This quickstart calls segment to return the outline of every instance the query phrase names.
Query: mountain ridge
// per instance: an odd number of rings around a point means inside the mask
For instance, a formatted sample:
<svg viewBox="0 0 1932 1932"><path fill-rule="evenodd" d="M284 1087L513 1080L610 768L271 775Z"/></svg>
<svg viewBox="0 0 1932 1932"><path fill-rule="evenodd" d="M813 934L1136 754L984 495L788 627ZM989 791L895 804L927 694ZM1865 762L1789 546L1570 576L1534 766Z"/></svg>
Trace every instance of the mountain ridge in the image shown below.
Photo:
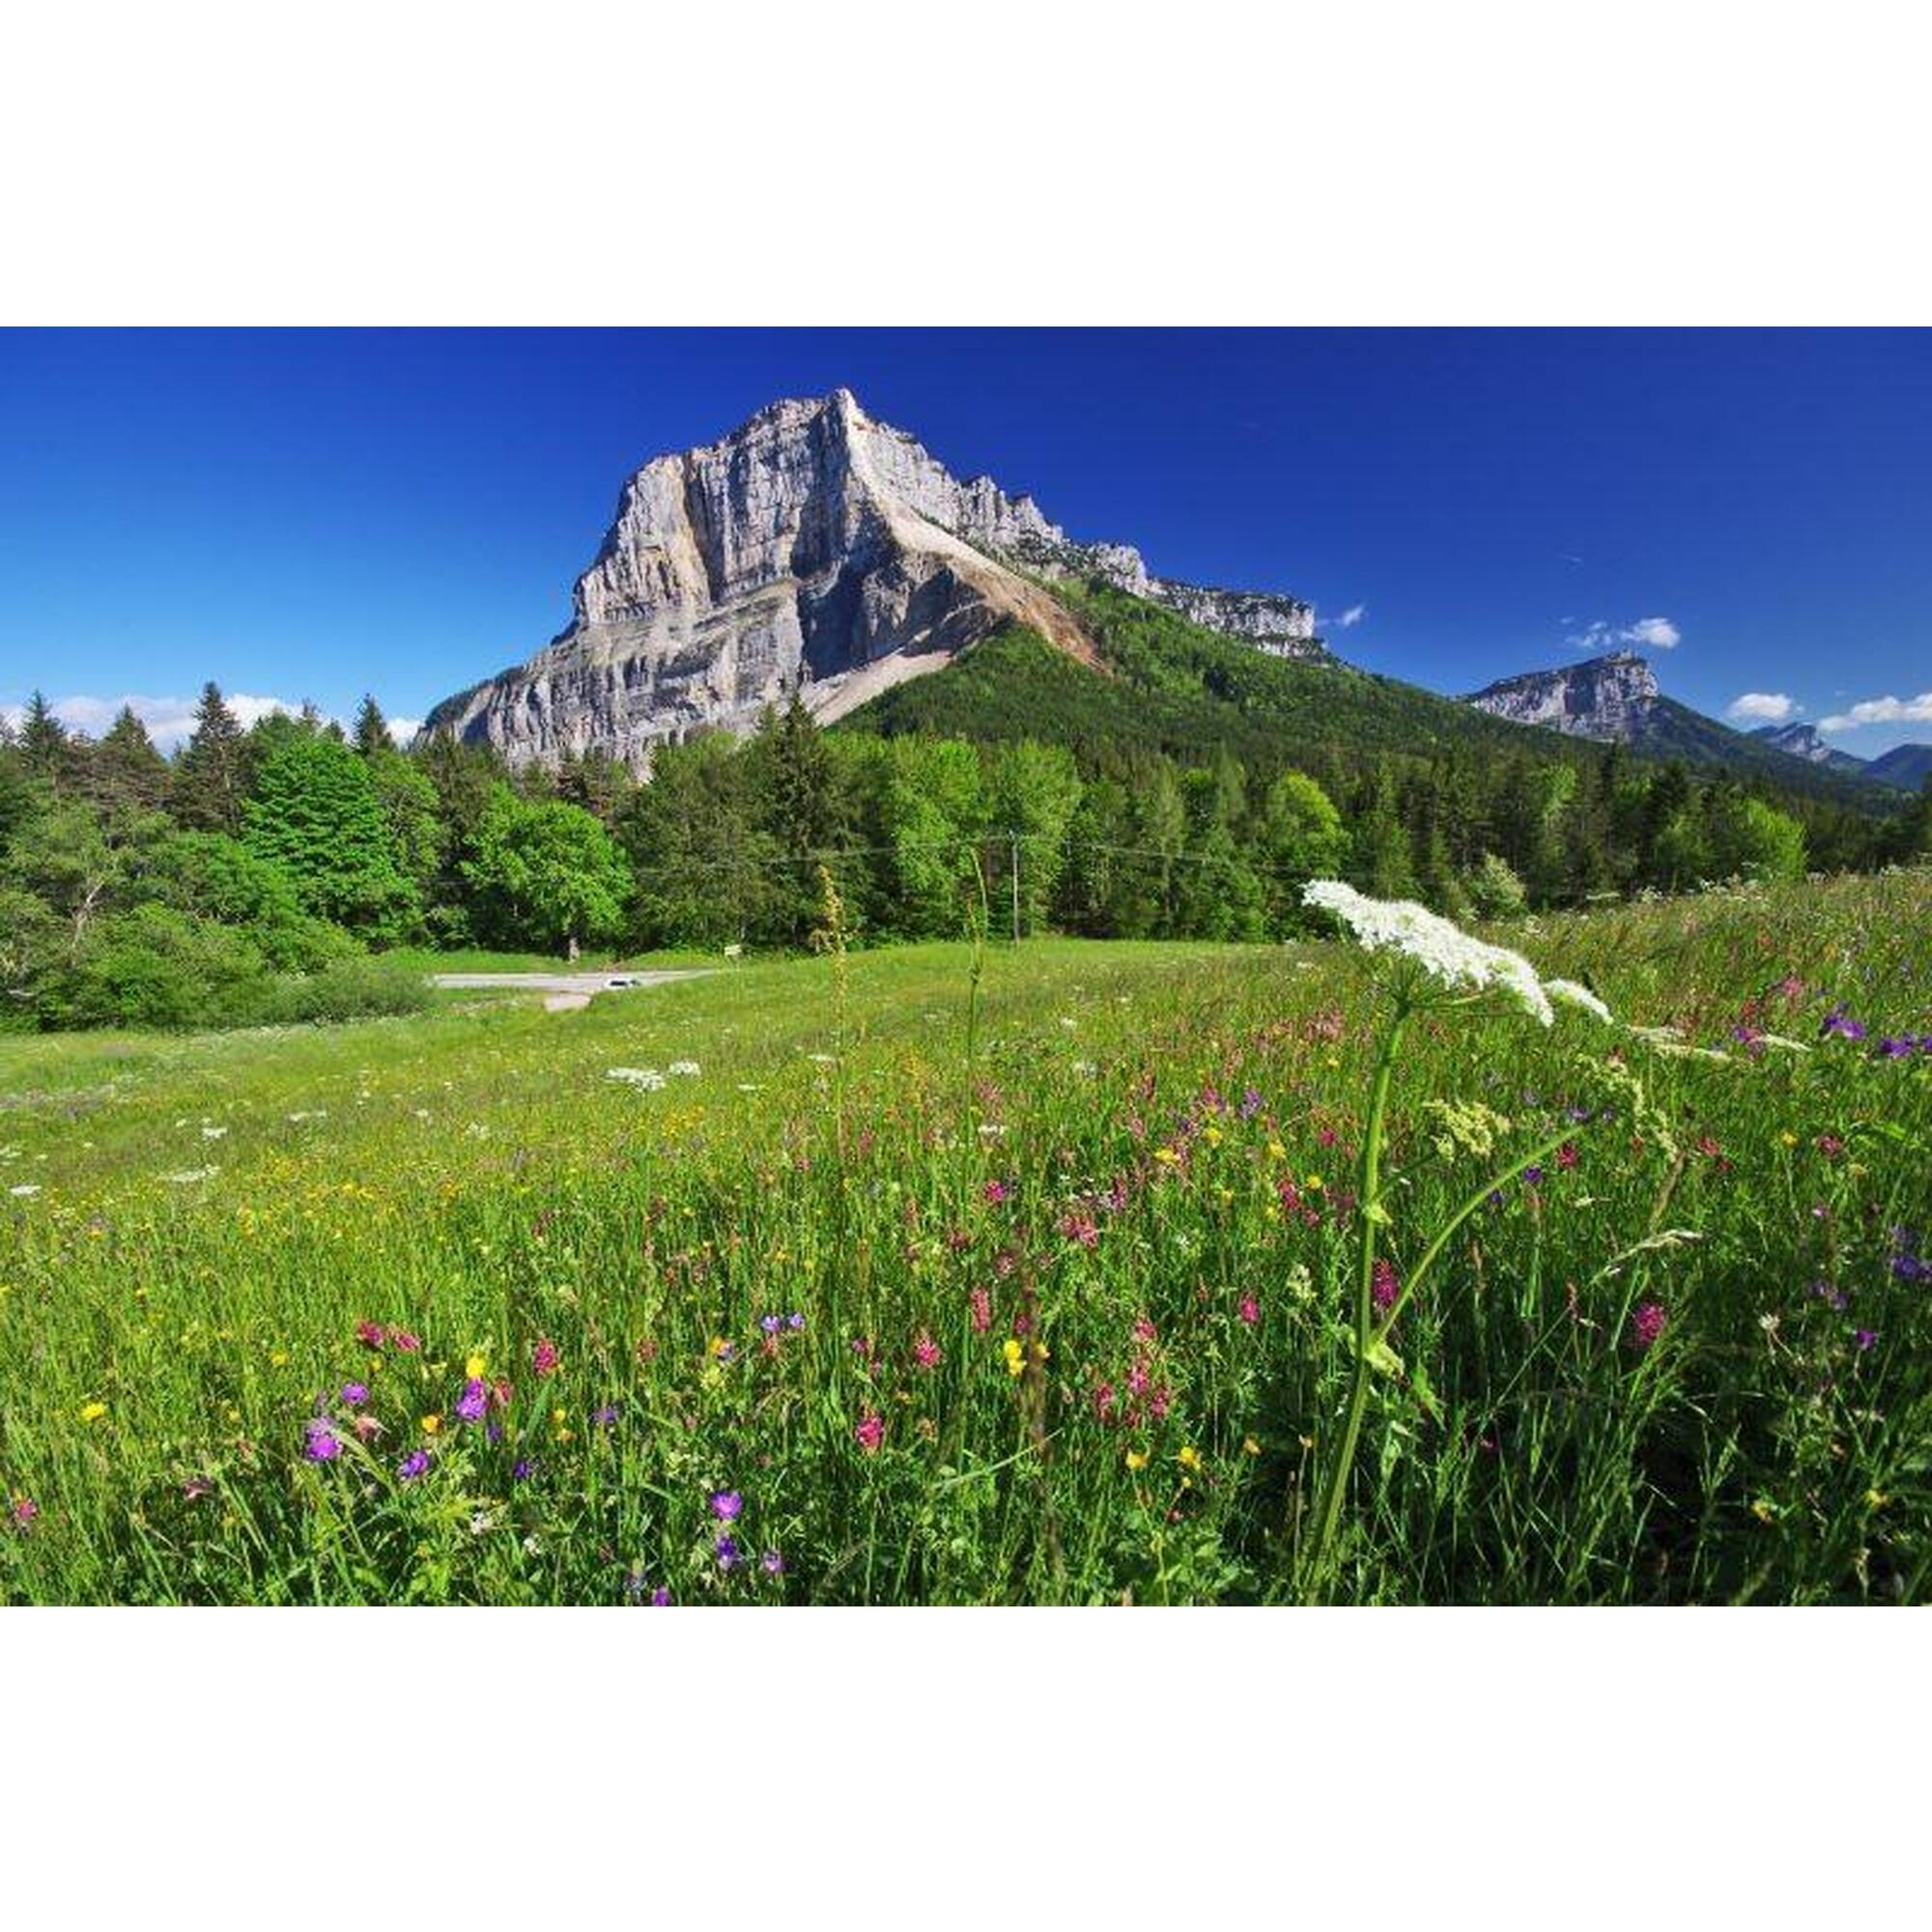
<svg viewBox="0 0 1932 1932"><path fill-rule="evenodd" d="M821 723L838 718L893 684L935 670L1003 623L1021 623L1083 663L1095 664L1091 639L1047 586L1057 577L1095 578L1128 593L1215 620L1228 633L1277 655L1325 660L1309 603L1285 593L1196 585L1152 574L1132 545L1073 540L1027 495L1009 496L988 475L957 480L907 432L870 418L848 388L818 398L779 400L714 442L652 458L627 479L603 542L573 590L571 622L529 659L439 702L422 728L493 745L515 765L596 752L646 769L652 748L706 728L749 729L764 707L797 691Z"/></svg>

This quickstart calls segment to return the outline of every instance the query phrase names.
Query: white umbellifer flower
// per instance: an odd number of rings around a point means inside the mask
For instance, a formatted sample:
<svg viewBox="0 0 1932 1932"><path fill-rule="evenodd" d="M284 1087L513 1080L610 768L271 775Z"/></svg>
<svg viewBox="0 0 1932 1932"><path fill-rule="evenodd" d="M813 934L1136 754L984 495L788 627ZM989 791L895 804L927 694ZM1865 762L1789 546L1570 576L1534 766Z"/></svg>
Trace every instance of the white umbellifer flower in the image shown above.
<svg viewBox="0 0 1932 1932"><path fill-rule="evenodd" d="M658 1091L666 1085L665 1076L654 1067L612 1067L606 1070L608 1078L625 1083L639 1091Z"/></svg>
<svg viewBox="0 0 1932 1932"><path fill-rule="evenodd" d="M217 1140L225 1136L228 1130L226 1126L203 1124L200 1131L203 1138L207 1140Z"/></svg>
<svg viewBox="0 0 1932 1932"><path fill-rule="evenodd" d="M24 1183L13 1186L9 1191L12 1197L23 1199L38 1195L41 1191L39 1184Z"/></svg>
<svg viewBox="0 0 1932 1932"><path fill-rule="evenodd" d="M671 1076L689 1077L697 1076L700 1071L699 1064L695 1061L681 1060L670 1062L667 1070Z"/></svg>
<svg viewBox="0 0 1932 1932"><path fill-rule="evenodd" d="M1368 950L1397 952L1417 961L1428 973L1448 987L1502 991L1546 1026L1554 1020L1549 999L1532 965L1520 954L1474 938L1449 921L1413 902L1373 900L1341 881L1316 880L1303 887L1304 902L1327 910L1342 920Z"/></svg>
<svg viewBox="0 0 1932 1932"><path fill-rule="evenodd" d="M1576 1007L1607 1023L1613 1023L1610 1011L1601 999L1581 985L1564 979L1548 979L1542 982L1545 990L1551 998Z"/></svg>
<svg viewBox="0 0 1932 1932"><path fill-rule="evenodd" d="M163 1177L168 1181L178 1184L192 1184L213 1178L220 1170L214 1166L206 1166L201 1168L186 1170L168 1174Z"/></svg>

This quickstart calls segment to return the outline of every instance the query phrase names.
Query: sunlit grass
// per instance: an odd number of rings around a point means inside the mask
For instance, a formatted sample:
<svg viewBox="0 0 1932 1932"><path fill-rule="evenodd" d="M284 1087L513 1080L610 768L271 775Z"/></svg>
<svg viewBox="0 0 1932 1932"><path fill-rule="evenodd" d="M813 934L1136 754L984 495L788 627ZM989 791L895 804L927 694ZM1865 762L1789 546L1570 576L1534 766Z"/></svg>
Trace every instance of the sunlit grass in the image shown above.
<svg viewBox="0 0 1932 1932"><path fill-rule="evenodd" d="M1293 1597L1321 1460L1350 1393L1360 1227L1350 1197L1377 1038L1363 960L1346 948L1040 943L987 952L968 1062L969 950L922 946L831 960L757 963L555 1014L492 999L359 1025L173 1037L94 1035L0 1040L0 1497L32 1510L0 1535L0 1592L17 1601L1266 1601ZM1611 1034L1425 1013L1409 1026L1386 1126L1387 1251L1399 1275L1481 1176L1572 1123L1561 1151L1470 1217L1388 1336L1395 1362L1374 1378L1330 1565L1341 1601L1889 1600L1925 1594L1932 1432L1930 1286L1914 1271L1932 1236L1932 1053L1884 1054L1879 1042L1932 1031L1932 881L1920 874L1612 910L1512 930L1541 971L1589 980L1624 1021L1677 1030L1601 1063ZM1509 1122L1481 1161L1428 1103L1449 1099ZM1819 1031L1838 1006L1870 1029L1861 1040ZM611 1067L657 1070L659 1089L609 1077Z"/></svg>

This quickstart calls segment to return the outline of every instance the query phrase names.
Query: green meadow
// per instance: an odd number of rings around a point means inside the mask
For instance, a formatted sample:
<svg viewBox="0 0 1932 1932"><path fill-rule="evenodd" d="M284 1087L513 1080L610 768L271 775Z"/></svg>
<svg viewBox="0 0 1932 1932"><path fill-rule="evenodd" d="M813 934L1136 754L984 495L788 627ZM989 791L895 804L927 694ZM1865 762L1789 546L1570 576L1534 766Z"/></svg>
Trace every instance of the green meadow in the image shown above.
<svg viewBox="0 0 1932 1932"><path fill-rule="evenodd" d="M1564 1008L1550 1028L1489 1005L1420 1016L1391 1065L1380 1178L1378 1307L1446 1239L1374 1351L1331 1547L1311 1560L1355 1378L1363 1153L1373 1071L1389 1018L1384 966L1348 942L937 944L767 961L550 1013L532 997L446 993L408 1017L213 1034L0 1036L0 1590L10 1603L1014 1604L1913 1602L1926 1596L1932 1538L1932 878L1924 869L1548 915L1489 933L1606 1001L1614 1025Z"/></svg>

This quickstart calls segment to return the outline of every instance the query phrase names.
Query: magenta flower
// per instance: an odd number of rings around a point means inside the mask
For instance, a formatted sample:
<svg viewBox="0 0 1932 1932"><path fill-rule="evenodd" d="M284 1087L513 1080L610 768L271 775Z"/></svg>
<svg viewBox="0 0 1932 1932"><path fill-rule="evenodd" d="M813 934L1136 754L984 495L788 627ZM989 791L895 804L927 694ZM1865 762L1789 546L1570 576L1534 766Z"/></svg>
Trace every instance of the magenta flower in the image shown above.
<svg viewBox="0 0 1932 1932"><path fill-rule="evenodd" d="M867 1454L876 1453L881 1444L884 1433L883 1417L875 1411L867 1411L854 1429L854 1437Z"/></svg>
<svg viewBox="0 0 1932 1932"><path fill-rule="evenodd" d="M533 1372L540 1377L546 1377L555 1372L560 1362L560 1353L555 1344L547 1336L539 1339L533 1349L531 1359Z"/></svg>
<svg viewBox="0 0 1932 1932"><path fill-rule="evenodd" d="M421 1347L420 1338L412 1332L398 1328L391 1331L390 1340L395 1348L404 1352L417 1352Z"/></svg>
<svg viewBox="0 0 1932 1932"><path fill-rule="evenodd" d="M671 1592L668 1587L660 1585L652 1591L650 1600L653 1606L670 1606L673 1601Z"/></svg>
<svg viewBox="0 0 1932 1932"><path fill-rule="evenodd" d="M1002 1205L1008 1198L1008 1188L1004 1182L996 1179L987 1181L982 1190L983 1198L989 1205Z"/></svg>
<svg viewBox="0 0 1932 1932"><path fill-rule="evenodd" d="M989 1292L983 1288L976 1288L971 1293L970 1299L972 1326L976 1333L986 1333L991 1324L991 1303Z"/></svg>
<svg viewBox="0 0 1932 1932"><path fill-rule="evenodd" d="M740 1492L733 1491L714 1492L710 1497L710 1506L715 1516L723 1521L735 1520L741 1514L744 1501Z"/></svg>
<svg viewBox="0 0 1932 1932"><path fill-rule="evenodd" d="M923 1369L932 1369L942 1360L942 1350L926 1330L922 1329L913 1344L913 1354L915 1362Z"/></svg>
<svg viewBox="0 0 1932 1932"><path fill-rule="evenodd" d="M379 1323L364 1321L356 1323L355 1332L358 1339L371 1349L382 1349L386 1338L384 1328Z"/></svg>
<svg viewBox="0 0 1932 1932"><path fill-rule="evenodd" d="M1237 1308L1238 1319L1246 1325L1256 1325L1261 1320L1261 1310L1259 1302L1253 1294L1242 1296Z"/></svg>
<svg viewBox="0 0 1932 1932"><path fill-rule="evenodd" d="M1379 1258L1372 1264L1371 1293L1373 1304L1378 1312L1386 1314L1396 1301L1400 1292L1400 1282L1393 1264L1385 1258Z"/></svg>
<svg viewBox="0 0 1932 1932"><path fill-rule="evenodd" d="M1638 1353L1646 1352L1661 1336L1667 1322L1667 1312L1661 1303L1649 1301L1641 1304L1634 1310L1632 1319L1631 1344Z"/></svg>
<svg viewBox="0 0 1932 1932"><path fill-rule="evenodd" d="M39 1506L28 1496L20 1495L14 1498L11 1507L12 1520L16 1528L24 1529L30 1526L40 1514Z"/></svg>

